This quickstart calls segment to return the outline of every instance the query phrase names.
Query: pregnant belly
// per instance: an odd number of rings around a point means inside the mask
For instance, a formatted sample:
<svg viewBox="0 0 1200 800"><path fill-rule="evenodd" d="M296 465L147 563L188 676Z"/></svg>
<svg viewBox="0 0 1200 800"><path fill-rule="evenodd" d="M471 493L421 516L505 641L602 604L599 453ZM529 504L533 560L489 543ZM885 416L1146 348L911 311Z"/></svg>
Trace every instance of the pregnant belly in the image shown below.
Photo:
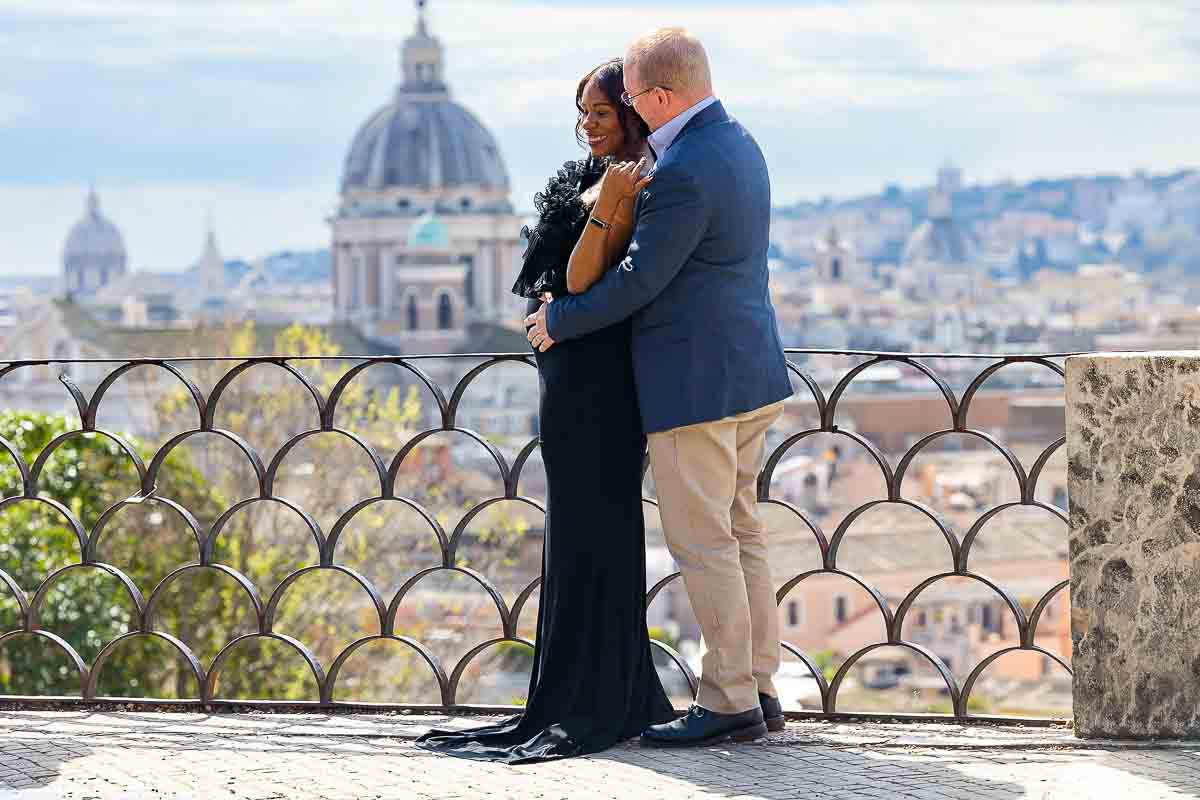
<svg viewBox="0 0 1200 800"><path fill-rule="evenodd" d="M603 435L602 430L612 428L628 429L633 422L640 428L628 336L609 330L559 344L537 355L542 392L541 405L542 437L577 439L582 436Z"/></svg>

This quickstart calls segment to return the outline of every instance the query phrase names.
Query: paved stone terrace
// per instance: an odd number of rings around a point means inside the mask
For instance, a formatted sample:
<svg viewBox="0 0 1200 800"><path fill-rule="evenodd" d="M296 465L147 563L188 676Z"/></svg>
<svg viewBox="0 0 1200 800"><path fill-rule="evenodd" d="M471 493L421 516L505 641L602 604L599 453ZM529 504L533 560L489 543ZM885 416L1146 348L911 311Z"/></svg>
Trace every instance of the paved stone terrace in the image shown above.
<svg viewBox="0 0 1200 800"><path fill-rule="evenodd" d="M431 755L412 746L412 738L429 726L469 726L481 720L400 715L198 714L142 712L44 712L0 711L0 798L28 798L374 798L519 798L523 800L681 798L972 798L1124 798L1135 799L1200 797L1200 745L1174 742L1130 744L1078 740L1066 729L967 726L963 725L799 722L759 743L686 750L657 750L629 743L594 757L515 767Z"/></svg>

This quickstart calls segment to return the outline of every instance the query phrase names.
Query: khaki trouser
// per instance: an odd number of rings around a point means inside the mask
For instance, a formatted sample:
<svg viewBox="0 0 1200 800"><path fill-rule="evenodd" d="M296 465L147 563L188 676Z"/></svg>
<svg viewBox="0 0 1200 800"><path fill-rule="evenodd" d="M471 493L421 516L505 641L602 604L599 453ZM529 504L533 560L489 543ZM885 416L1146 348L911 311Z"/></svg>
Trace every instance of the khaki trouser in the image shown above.
<svg viewBox="0 0 1200 800"><path fill-rule="evenodd" d="M772 679L780 664L779 630L775 593L768 562L766 535L757 511L756 480L763 463L765 432L784 410L782 402L713 422L681 427L649 435L649 450L666 542L681 571L690 601L707 645L697 700L700 706L718 713L738 713L759 706L758 692L777 696Z"/></svg>

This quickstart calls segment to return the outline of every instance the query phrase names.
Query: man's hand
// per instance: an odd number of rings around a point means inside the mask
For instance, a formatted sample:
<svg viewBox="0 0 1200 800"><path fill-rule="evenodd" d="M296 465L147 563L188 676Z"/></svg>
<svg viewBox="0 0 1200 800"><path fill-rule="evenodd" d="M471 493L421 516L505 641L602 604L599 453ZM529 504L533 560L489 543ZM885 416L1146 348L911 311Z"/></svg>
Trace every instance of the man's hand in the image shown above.
<svg viewBox="0 0 1200 800"><path fill-rule="evenodd" d="M546 292L543 296L544 303L534 314L528 315L525 319L525 325L527 329L527 339L537 351L544 352L554 345L555 341L549 336L546 326L546 309L549 303L553 301L553 296Z"/></svg>

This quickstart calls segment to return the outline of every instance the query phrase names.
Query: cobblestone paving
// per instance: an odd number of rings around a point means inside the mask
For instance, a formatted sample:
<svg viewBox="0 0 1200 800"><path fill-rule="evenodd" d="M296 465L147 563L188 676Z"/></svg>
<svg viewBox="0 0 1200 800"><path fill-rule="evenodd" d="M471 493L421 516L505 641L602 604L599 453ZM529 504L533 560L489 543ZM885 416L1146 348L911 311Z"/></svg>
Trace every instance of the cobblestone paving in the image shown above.
<svg viewBox="0 0 1200 800"><path fill-rule="evenodd" d="M1077 741L1068 730L926 724L789 723L787 730L759 743L686 750L657 750L629 743L594 757L515 767L441 757L416 749L410 740L430 725L465 728L479 721L418 716L230 714L210 715L133 712L0 712L0 798L42 798L413 798L520 798L526 800L601 798L722 798L726 800L793 798L1036 798L1200 798L1200 743L1163 742L1148 744Z"/></svg>

